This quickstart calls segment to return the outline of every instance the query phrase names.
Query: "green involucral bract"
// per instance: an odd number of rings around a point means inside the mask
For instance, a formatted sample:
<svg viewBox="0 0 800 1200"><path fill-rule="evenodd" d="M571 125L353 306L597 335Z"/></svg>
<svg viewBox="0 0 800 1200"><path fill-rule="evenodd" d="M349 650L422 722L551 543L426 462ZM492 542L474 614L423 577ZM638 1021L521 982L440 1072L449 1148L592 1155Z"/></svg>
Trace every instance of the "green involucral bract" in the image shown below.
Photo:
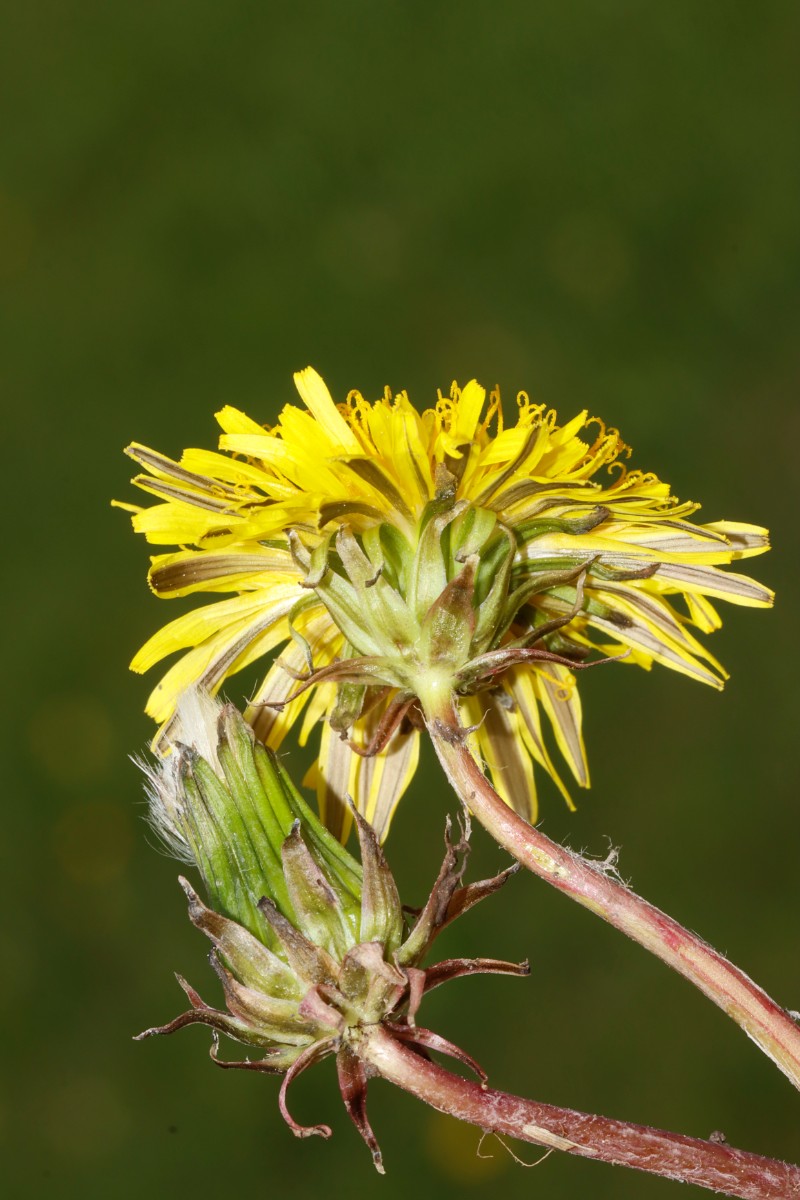
<svg viewBox="0 0 800 1200"><path fill-rule="evenodd" d="M211 962L223 986L226 1009L211 1007L180 977L191 1008L168 1024L148 1030L140 1037L172 1032L188 1024L203 1023L214 1031L213 1059L224 1066L285 1073L280 1108L295 1134L328 1133L328 1126L304 1127L294 1122L285 1106L285 1087L302 1069L334 1053L346 1106L380 1166L380 1154L365 1114L366 1071L358 1056L358 1030L381 1023L401 1040L465 1056L436 1035L415 1025L424 992L459 976L483 972L525 974L528 966L488 959L444 961L426 969L421 965L440 929L504 883L515 868L473 885L461 883L468 850L466 834L453 841L448 824L445 859L429 899L409 930L392 873L373 829L356 813L360 863L329 833L302 800L275 756L259 744L235 707L219 705L204 693L189 693L178 708L178 735L167 757L146 767L153 825L171 850L200 871L210 904L206 906L188 880L181 878L191 920L213 943ZM264 1052L256 1061L233 1062L219 1059L216 1040L221 1033Z"/></svg>

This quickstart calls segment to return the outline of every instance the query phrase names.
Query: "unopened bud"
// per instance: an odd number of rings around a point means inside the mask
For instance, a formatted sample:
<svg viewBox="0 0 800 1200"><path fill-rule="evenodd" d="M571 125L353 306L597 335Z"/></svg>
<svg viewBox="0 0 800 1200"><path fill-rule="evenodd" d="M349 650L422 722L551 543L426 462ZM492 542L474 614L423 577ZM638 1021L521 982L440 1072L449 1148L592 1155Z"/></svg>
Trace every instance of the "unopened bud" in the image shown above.
<svg viewBox="0 0 800 1200"><path fill-rule="evenodd" d="M211 905L206 906L188 881L182 878L191 920L213 943L211 962L224 987L226 1011L209 1007L189 984L179 979L192 1007L169 1024L147 1030L139 1037L172 1032L191 1023L207 1024L214 1032L213 1059L225 1066L285 1073L280 1109L296 1135L329 1134L328 1126L302 1127L291 1118L284 1102L287 1085L304 1069L330 1054L336 1054L344 1103L381 1169L380 1153L365 1114L366 1071L359 1059L359 1030L381 1023L395 1037L433 1049L450 1045L416 1024L416 1014L426 990L458 976L483 972L525 974L528 966L489 960L449 960L425 971L420 965L441 928L505 882L511 871L481 883L462 886L468 831L456 842L448 834L445 859L431 894L410 930L406 930L398 890L373 828L355 812L361 864L336 842L302 801L279 763L256 741L236 710L195 692L181 701L175 741L167 759L146 768L153 823L169 848L200 871ZM219 1060L216 1043L220 1033L264 1051L262 1059L240 1063Z"/></svg>

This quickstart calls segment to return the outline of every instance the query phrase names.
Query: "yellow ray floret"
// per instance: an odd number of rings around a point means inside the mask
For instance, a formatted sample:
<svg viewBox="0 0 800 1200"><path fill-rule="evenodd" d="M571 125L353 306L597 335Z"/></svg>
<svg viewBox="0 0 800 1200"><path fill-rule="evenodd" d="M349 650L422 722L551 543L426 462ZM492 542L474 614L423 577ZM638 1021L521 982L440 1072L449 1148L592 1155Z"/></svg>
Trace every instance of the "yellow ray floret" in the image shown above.
<svg viewBox="0 0 800 1200"><path fill-rule="evenodd" d="M309 366L294 377L302 404L286 404L271 428L228 406L216 415L222 431L218 450L190 449L177 461L134 443L126 451L143 469L133 482L156 500L150 507L123 506L150 543L172 548L153 557L148 581L158 597L184 597L207 591L225 596L166 625L134 657L132 669L143 672L172 654L180 654L150 696L148 711L163 728L171 720L180 691L195 682L214 692L233 674L281 647L254 697L247 715L260 737L276 748L300 720L303 742L322 724L320 751L309 777L326 820L343 837L348 829L347 793L384 837L398 802L413 776L420 748L416 680L446 662L454 697L478 753L504 799L531 820L536 816L535 771L544 771L571 802L552 755L557 748L579 787L589 784L575 667L595 650L646 668L657 662L718 688L726 672L691 631L708 634L721 625L715 602L768 607L773 595L756 580L723 568L769 549L766 530L729 520L696 524L697 503L680 503L658 477L628 467L630 452L618 433L584 411L560 426L554 411L519 393L515 422L505 425L499 394L472 381L419 413L403 392L368 401L357 391L337 405L320 376ZM431 632L448 604L462 605L447 648Z"/></svg>

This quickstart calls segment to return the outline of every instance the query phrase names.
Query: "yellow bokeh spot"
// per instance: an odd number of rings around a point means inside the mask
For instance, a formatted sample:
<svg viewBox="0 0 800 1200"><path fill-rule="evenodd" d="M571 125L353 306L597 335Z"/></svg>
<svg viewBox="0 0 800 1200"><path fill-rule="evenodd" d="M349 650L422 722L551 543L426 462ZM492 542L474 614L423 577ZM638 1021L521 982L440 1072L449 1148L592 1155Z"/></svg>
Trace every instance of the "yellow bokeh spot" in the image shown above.
<svg viewBox="0 0 800 1200"><path fill-rule="evenodd" d="M589 212L571 214L561 221L550 236L546 250L552 275L567 294L580 301L599 303L610 300L623 290L632 272L631 250L620 230L602 214Z"/></svg>
<svg viewBox="0 0 800 1200"><path fill-rule="evenodd" d="M114 738L110 715L101 700L91 694L69 693L48 697L47 702L34 712L28 727L28 740L31 752L52 780L62 786L80 785L94 782L104 776L111 764Z"/></svg>
<svg viewBox="0 0 800 1200"><path fill-rule="evenodd" d="M14 279L23 274L28 265L34 240L34 228L30 212L15 198L0 190L0 282Z"/></svg>
<svg viewBox="0 0 800 1200"><path fill-rule="evenodd" d="M131 1129L131 1120L118 1091L111 1081L102 1076L64 1078L56 1081L44 1079L47 1085L43 1090L37 1109L44 1136L56 1152L70 1159L91 1160L111 1154L128 1136Z"/></svg>
<svg viewBox="0 0 800 1200"><path fill-rule="evenodd" d="M459 1184L478 1186L506 1170L510 1160L505 1150L491 1138L484 1139L481 1146L481 1132L470 1125L434 1111L428 1118L426 1133L426 1145L428 1157L442 1175Z"/></svg>
<svg viewBox="0 0 800 1200"><path fill-rule="evenodd" d="M101 802L89 802L69 807L54 829L54 851L65 875L75 883L99 886L110 884L123 873L130 857L133 841L130 817L121 807Z"/></svg>

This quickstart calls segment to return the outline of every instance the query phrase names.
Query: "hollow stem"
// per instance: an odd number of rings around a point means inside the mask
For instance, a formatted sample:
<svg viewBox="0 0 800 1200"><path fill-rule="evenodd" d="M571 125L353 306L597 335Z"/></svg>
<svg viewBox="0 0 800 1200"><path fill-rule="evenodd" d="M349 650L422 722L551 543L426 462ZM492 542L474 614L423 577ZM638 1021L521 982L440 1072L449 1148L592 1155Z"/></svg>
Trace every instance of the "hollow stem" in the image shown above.
<svg viewBox="0 0 800 1200"><path fill-rule="evenodd" d="M357 1053L381 1076L438 1110L483 1129L548 1148L614 1165L626 1166L745 1200L797 1200L800 1196L800 1168L721 1144L531 1101L468 1081L427 1060L392 1037L378 1024L361 1029Z"/></svg>
<svg viewBox="0 0 800 1200"><path fill-rule="evenodd" d="M526 867L648 949L690 981L734 1020L800 1090L800 1026L743 972L691 932L606 873L601 866L553 842L504 803L480 769L466 745L465 736L450 696L432 697L425 709L426 721L436 752L457 795L497 842Z"/></svg>

